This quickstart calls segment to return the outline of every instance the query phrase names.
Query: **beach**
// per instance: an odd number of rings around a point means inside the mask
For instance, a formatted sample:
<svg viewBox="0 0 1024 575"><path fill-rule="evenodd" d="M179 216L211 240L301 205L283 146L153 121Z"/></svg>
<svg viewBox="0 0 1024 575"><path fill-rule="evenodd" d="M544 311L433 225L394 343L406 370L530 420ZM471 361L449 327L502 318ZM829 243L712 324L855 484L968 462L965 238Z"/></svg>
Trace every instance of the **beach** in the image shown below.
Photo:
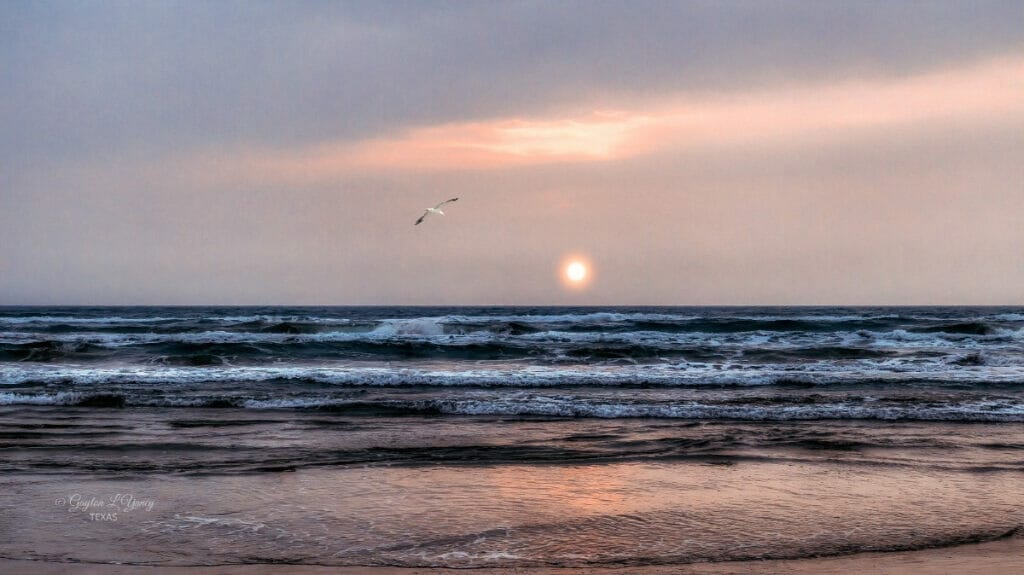
<svg viewBox="0 0 1024 575"><path fill-rule="evenodd" d="M626 574L649 575L766 575L784 573L799 575L844 575L848 573L862 573L866 575L945 575L950 573L979 572L997 575L1015 575L1020 572L1021 558L1024 554L1024 545L1019 538L1002 541L944 549L882 554L871 553L831 558L743 562L720 564L677 565L661 567L631 568L528 569L506 570L479 569L472 572L481 575L497 575L511 572L526 575L556 575L567 573L582 575L622 575ZM466 571L425 568L363 568L269 565L202 567L150 567L103 565L64 564L0 560L4 572L13 575L141 575L163 573L174 575L226 575L282 573L292 575L348 574L365 573L369 575L452 575Z"/></svg>
<svg viewBox="0 0 1024 575"><path fill-rule="evenodd" d="M3 573L239 573L247 572L486 573L941 573L970 568L995 573L1019 572L1024 518L1024 407L1019 342L1024 315L1012 308L752 309L538 309L304 308L252 309L161 308L43 309L5 308L0 316L0 449L0 554Z"/></svg>

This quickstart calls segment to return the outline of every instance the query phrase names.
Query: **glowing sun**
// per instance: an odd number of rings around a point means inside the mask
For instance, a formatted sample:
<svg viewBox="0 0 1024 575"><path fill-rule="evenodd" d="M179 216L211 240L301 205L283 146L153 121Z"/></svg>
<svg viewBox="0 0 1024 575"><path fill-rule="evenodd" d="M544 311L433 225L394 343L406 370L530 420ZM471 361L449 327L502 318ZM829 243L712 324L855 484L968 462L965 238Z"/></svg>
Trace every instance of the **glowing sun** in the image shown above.
<svg viewBox="0 0 1024 575"><path fill-rule="evenodd" d="M588 270L585 264L579 261L572 261L566 266L565 271L566 278L573 283L577 283L586 279Z"/></svg>
<svg viewBox="0 0 1024 575"><path fill-rule="evenodd" d="M593 279L593 271L589 259L584 256L578 255L568 255L563 259L558 269L563 286L574 290L587 288Z"/></svg>

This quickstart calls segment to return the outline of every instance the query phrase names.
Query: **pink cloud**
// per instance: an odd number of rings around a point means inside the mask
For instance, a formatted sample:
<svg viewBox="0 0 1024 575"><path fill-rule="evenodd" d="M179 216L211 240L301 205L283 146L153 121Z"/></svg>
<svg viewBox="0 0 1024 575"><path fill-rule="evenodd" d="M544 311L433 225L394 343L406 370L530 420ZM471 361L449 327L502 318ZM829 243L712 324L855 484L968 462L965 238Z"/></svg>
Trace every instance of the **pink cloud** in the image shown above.
<svg viewBox="0 0 1024 575"><path fill-rule="evenodd" d="M416 127L398 135L351 142L336 142L289 150L251 149L203 156L199 172L228 180L247 179L298 183L327 180L353 173L405 170L420 171L487 170L556 163L613 162L656 151L721 146L779 145L838 138L860 131L882 129L925 122L1024 119L1024 59L999 59L970 66L903 78L856 80L700 98L685 95L665 97L642 105L620 105L609 111L589 111L531 118L496 118L491 120Z"/></svg>

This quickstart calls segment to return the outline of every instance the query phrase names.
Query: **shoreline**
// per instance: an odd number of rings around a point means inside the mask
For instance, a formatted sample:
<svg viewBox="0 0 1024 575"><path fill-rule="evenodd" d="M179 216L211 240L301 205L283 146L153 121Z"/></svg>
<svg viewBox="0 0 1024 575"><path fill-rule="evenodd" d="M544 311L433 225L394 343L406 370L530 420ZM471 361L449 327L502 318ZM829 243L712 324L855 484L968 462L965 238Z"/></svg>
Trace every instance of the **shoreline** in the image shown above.
<svg viewBox="0 0 1024 575"><path fill-rule="evenodd" d="M418 567L375 567L263 564L208 566L149 566L0 559L0 572L10 575L237 575L247 574L322 575L329 573L344 575L450 575L470 573L477 575L496 575L507 573L526 575L671 575L767 575L775 573L788 573L798 575L843 575L856 572L864 575L905 574L938 575L954 572L979 572L991 575L1018 575L1024 567L1024 537L1013 536L1006 539L931 549L894 552L871 552L820 558L793 559L621 567L590 567L482 568L454 569Z"/></svg>

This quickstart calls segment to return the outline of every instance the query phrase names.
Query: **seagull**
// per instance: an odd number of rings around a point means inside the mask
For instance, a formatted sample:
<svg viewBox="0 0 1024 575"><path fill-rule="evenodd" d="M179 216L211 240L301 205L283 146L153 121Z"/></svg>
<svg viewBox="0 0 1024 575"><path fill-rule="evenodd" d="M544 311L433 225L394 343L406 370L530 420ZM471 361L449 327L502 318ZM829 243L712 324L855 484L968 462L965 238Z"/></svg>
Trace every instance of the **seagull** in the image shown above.
<svg viewBox="0 0 1024 575"><path fill-rule="evenodd" d="M438 214L443 216L445 214L440 208L445 205L456 201L460 198L456 197L442 202L431 208L427 208L415 223L414 225L418 225L423 222L426 217L431 214Z"/></svg>

